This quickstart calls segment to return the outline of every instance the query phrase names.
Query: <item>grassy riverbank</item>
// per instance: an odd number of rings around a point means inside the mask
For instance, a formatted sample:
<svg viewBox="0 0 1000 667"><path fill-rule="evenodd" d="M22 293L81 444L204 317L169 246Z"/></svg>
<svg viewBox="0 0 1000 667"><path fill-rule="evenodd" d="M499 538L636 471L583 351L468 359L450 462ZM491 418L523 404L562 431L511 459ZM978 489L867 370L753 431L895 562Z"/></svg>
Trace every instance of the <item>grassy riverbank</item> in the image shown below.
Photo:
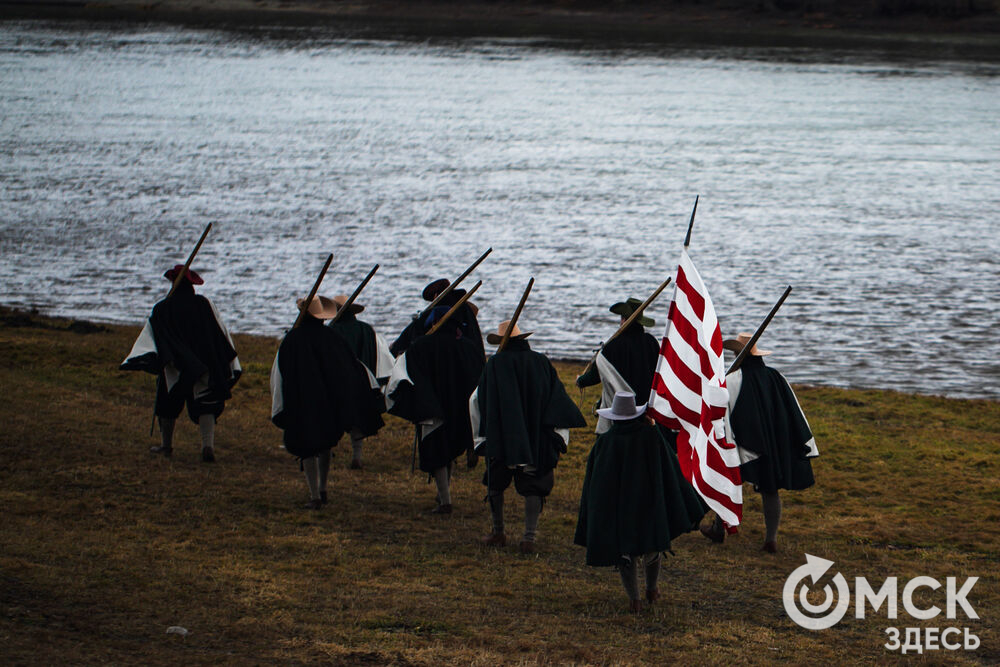
<svg viewBox="0 0 1000 667"><path fill-rule="evenodd" d="M410 475L410 427L394 417L366 447L366 470L350 472L343 443L336 451L329 506L318 513L298 509L306 498L305 482L269 420L268 372L276 340L236 336L245 372L217 429L217 464L199 462L196 427L180 421L172 461L148 455L152 378L116 370L138 331L134 328L77 324L0 310L0 500L4 511L0 545L0 660L7 664L170 663L491 664L773 662L870 664L897 656L883 648L887 626L968 627L983 640L978 651L934 651L933 659L984 665L1000 661L998 565L1000 561L1000 404L867 391L801 387L798 392L823 454L815 463L816 487L786 496L779 554L763 555L760 502L748 488L743 532L720 547L693 533L676 541L661 576L664 599L638 616L629 615L614 571L586 567L572 536L586 455L593 440L590 429L575 431L541 522L538 556L522 556L513 549L482 549L475 540L489 528L478 471L457 473L452 518L427 516L435 493L420 475ZM830 630L810 633L793 624L782 610L781 586L807 552L832 560L848 580L920 577L981 577L969 598L981 620L937 621L887 620L882 613L846 619ZM522 504L511 491L506 505L512 534L518 525ZM925 588L916 597L924 608L945 601ZM567 384L580 368L561 364L560 371ZM185 638L165 631L175 624L191 631Z"/></svg>

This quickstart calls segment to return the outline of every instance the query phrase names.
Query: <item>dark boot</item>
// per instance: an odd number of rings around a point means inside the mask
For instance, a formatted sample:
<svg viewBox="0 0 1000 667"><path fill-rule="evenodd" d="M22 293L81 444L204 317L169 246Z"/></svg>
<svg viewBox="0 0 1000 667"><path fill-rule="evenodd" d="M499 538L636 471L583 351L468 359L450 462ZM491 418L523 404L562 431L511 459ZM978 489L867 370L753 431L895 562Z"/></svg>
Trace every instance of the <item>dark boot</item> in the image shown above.
<svg viewBox="0 0 1000 667"><path fill-rule="evenodd" d="M716 543L723 543L725 539L726 533L722 520L717 515L715 519L709 526L701 526L700 531L704 536Z"/></svg>

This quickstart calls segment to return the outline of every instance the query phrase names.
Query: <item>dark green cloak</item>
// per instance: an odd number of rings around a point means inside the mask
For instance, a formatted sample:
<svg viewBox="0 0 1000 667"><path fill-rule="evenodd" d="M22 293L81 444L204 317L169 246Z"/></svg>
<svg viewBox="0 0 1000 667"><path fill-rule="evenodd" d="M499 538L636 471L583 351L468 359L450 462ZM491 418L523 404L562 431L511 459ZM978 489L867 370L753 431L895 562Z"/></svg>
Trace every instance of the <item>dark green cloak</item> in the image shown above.
<svg viewBox="0 0 1000 667"><path fill-rule="evenodd" d="M645 332L641 324L634 322L621 335L604 346L602 352L605 357L615 368L636 396L636 405L647 404L659 355L659 344L653 336ZM581 387L591 386L601 382L597 364L593 364L588 372L577 380L577 385Z"/></svg>
<svg viewBox="0 0 1000 667"><path fill-rule="evenodd" d="M694 488L683 477L676 456L668 447L658 429L641 417L633 420L613 422L610 430L598 437L588 458L574 542L587 548L586 563L593 566L612 566L621 564L623 555L635 556L668 550L672 539L695 529L705 513L705 508Z"/></svg>
<svg viewBox="0 0 1000 667"><path fill-rule="evenodd" d="M488 457L498 459L509 467L524 465L534 468L537 475L543 475L557 466L560 454L566 451L565 443L555 430L585 426L585 420L567 393L555 369L545 355L532 351L526 340L510 340L504 350L493 355L487 362L478 386L478 402L480 417L479 436L486 440L477 450Z"/></svg>
<svg viewBox="0 0 1000 667"><path fill-rule="evenodd" d="M294 456L306 459L334 446L345 432L350 433L356 429L364 436L374 435L383 425L382 412L384 404L377 390L373 391L367 373L341 336L307 313L302 319L300 326L289 331L281 342L276 360L278 374L272 376L272 382L280 382L281 401L279 405L272 404L272 422L283 430L285 449Z"/></svg>
<svg viewBox="0 0 1000 667"><path fill-rule="evenodd" d="M809 456L812 433L800 409L792 389L779 371L767 367L760 356L747 355L741 366L742 380L738 396L730 412L730 422L736 444L741 448L757 454L759 458L741 465L742 481L753 483L760 492L773 493L779 489L802 490L815 484Z"/></svg>
<svg viewBox="0 0 1000 667"><path fill-rule="evenodd" d="M374 330L368 323L358 320L353 312L345 312L336 323L332 322L328 326L338 332L344 339L357 358L375 375L377 368L377 344Z"/></svg>
<svg viewBox="0 0 1000 667"><path fill-rule="evenodd" d="M410 382L401 382L391 393L392 406L388 411L392 414L417 424L428 419L440 419L444 423L419 440L419 468L431 474L437 469L448 465L459 455L472 446L472 432L468 407L469 398L483 369L482 354L473 341L457 335L453 328L444 327L435 333L418 337L396 363L405 363Z"/></svg>
<svg viewBox="0 0 1000 667"><path fill-rule="evenodd" d="M207 393L200 395L199 400L207 402L221 402L231 398L231 389L241 375L233 369L232 363L237 354L220 324L208 299L195 293L192 284L183 280L173 294L155 305L148 319L156 349L128 359L120 366L120 370L140 370L159 375L169 364L179 372L179 379L167 388L172 397L183 397L190 394L193 387L203 376L207 376Z"/></svg>

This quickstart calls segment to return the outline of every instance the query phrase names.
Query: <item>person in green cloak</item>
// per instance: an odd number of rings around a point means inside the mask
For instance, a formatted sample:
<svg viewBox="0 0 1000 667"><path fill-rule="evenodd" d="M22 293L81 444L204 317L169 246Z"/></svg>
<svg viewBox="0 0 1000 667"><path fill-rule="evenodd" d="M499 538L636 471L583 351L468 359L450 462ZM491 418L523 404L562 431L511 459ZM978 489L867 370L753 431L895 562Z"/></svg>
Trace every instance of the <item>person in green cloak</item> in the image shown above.
<svg viewBox="0 0 1000 667"><path fill-rule="evenodd" d="M726 376L726 384L729 395L728 419L734 442L740 453L742 481L752 483L754 490L760 493L765 524L765 535L762 550L769 553L777 553L777 535L782 509L779 490L805 490L815 483L810 459L819 455L817 444L792 388L780 372L765 365L763 358L772 352L760 349L754 344L738 369ZM722 542L726 536L721 521L717 516L713 523L702 527L701 533L716 542ZM736 339L724 340L723 347L738 355L753 337L748 333L739 333Z"/></svg>
<svg viewBox="0 0 1000 667"><path fill-rule="evenodd" d="M655 320L642 314L616 338L607 343L599 352L587 372L576 378L576 386L582 388L602 384L601 408L609 408L617 391L630 391L635 394L637 403L647 403L659 355L660 344L645 328L655 326ZM641 306L642 301L629 297L626 301L613 304L608 311L620 316L622 325ZM596 433L606 432L611 425L607 420L599 418Z"/></svg>
<svg viewBox="0 0 1000 667"><path fill-rule="evenodd" d="M598 414L610 422L610 429L598 436L588 458L574 542L586 548L586 564L593 566L616 566L629 600L630 610L636 613L642 609L638 585L638 560L642 560L645 571L645 597L650 604L661 597L657 584L660 565L660 553L669 550L672 539L697 528L706 511L697 493L682 475L678 461L659 430L645 415L646 405L636 406L634 393L617 391L610 408L598 409Z"/></svg>
<svg viewBox="0 0 1000 667"><path fill-rule="evenodd" d="M331 319L328 326L338 332L345 340L358 359L371 373L376 379L380 386L385 386L392 371L394 358L384 337L377 333L371 325L356 318L356 314L364 311L365 307L355 301L335 321ZM348 468L355 470L363 469L362 454L364 438L359 431L351 432L352 458ZM338 314L350 298L345 295L336 295L332 300Z"/></svg>
<svg viewBox="0 0 1000 667"><path fill-rule="evenodd" d="M305 299L298 299L297 305L303 312L299 325L288 331L280 344L271 369L272 422L283 431L283 445L287 452L300 460L311 498L304 508L320 510L327 501L327 482L333 448L345 433L357 433L360 438L374 434L384 425L381 416L385 404L377 392L377 385L370 373L356 357L343 337L322 323L335 315L336 308L330 299L316 294L306 306Z"/></svg>
<svg viewBox="0 0 1000 667"><path fill-rule="evenodd" d="M150 449L151 453L171 457L175 424L185 405L192 422L198 424L202 442L201 457L203 462L215 463L214 437L216 422L223 412L225 402L231 398L231 390L241 375L242 371L232 339L213 304L206 297L195 293L194 286L204 284L203 280L195 271L178 264L164 273L164 278L173 283L183 270L183 277L173 292L155 305L132 349L119 369L145 371L157 376L154 414L159 420L161 444Z"/></svg>
<svg viewBox="0 0 1000 667"><path fill-rule="evenodd" d="M532 332L522 333L515 323L505 347L494 354L487 362L478 385L469 400L470 415L477 452L486 456L486 471L482 482L487 489L493 531L479 541L486 546L504 546L506 542L503 512L504 491L513 482L516 490L525 500L525 531L518 548L525 554L536 553L536 538L538 522L544 501L554 487L554 470L561 454L567 450L570 428L585 426L585 419L569 397L555 369L545 355L531 350L526 339ZM498 346L511 322L505 321L498 326L498 333L487 334L487 343Z"/></svg>

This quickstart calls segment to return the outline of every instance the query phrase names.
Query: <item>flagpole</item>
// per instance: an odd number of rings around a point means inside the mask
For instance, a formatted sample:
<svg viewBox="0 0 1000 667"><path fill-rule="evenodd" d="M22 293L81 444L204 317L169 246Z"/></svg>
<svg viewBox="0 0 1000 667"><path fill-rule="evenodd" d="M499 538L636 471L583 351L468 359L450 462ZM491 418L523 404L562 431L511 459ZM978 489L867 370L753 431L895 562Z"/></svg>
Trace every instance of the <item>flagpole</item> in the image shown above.
<svg viewBox="0 0 1000 667"><path fill-rule="evenodd" d="M684 243L684 249L687 249L689 246L698 203L700 195L696 195L696 197L690 218L689 224L687 232Z"/></svg>
<svg viewBox="0 0 1000 667"><path fill-rule="evenodd" d="M761 324L757 329L749 341L743 347L726 373L728 375L738 369L749 352L753 347L776 313L792 290L792 287L789 285Z"/></svg>

